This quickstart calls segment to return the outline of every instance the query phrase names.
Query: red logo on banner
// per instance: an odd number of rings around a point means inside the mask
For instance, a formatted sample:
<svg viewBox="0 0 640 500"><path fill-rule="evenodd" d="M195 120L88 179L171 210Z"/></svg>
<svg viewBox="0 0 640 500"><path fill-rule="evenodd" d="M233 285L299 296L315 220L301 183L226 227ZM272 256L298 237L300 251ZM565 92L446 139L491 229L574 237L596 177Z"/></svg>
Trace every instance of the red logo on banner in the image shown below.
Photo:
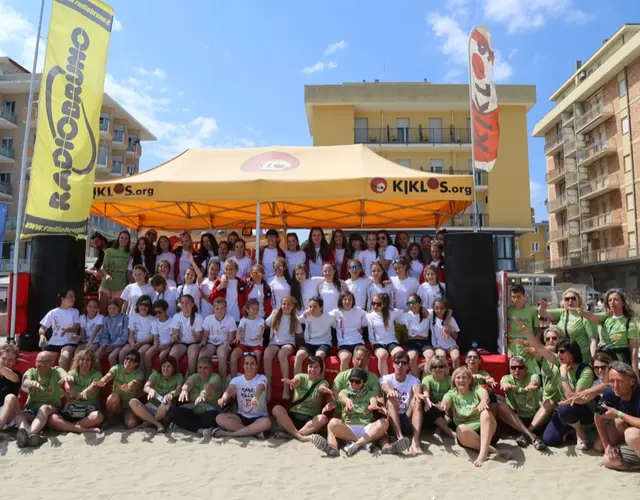
<svg viewBox="0 0 640 500"><path fill-rule="evenodd" d="M118 194L122 194L125 190L125 188L123 184L116 184L113 189L114 189L114 193L120 195Z"/></svg>
<svg viewBox="0 0 640 500"><path fill-rule="evenodd" d="M257 155L248 159L241 165L240 170L246 172L279 172L288 171L297 168L300 163L296 157L287 153L276 151L272 151Z"/></svg>
<svg viewBox="0 0 640 500"><path fill-rule="evenodd" d="M385 192L387 188L387 181L383 178L373 178L371 181L370 185L372 190L373 191L380 194Z"/></svg>

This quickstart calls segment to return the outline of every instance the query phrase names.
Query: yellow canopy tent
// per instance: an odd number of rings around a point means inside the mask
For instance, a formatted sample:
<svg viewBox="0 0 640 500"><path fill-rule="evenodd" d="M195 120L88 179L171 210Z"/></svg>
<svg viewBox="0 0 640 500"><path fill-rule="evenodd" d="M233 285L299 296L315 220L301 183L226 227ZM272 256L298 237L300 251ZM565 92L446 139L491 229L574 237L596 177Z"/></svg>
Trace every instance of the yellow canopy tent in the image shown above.
<svg viewBox="0 0 640 500"><path fill-rule="evenodd" d="M239 228L306 228L317 225L327 228L406 228L437 227L469 206L472 201L472 176L426 173L401 166L383 158L362 145L321 147L275 147L240 149L190 149L163 164L134 176L95 184L91 215L102 216L132 229L153 228L170 231Z"/></svg>

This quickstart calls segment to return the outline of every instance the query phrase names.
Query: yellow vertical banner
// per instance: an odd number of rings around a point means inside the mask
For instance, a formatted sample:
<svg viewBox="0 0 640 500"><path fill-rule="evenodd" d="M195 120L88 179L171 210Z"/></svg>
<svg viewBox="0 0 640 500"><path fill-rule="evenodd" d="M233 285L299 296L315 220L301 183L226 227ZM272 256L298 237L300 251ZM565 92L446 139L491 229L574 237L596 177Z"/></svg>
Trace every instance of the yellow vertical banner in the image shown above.
<svg viewBox="0 0 640 500"><path fill-rule="evenodd" d="M92 202L96 163L99 144L99 124L109 42L115 10L99 0L53 0L44 70L42 74L38 103L38 123L24 224L21 237L25 239L40 235L68 235L81 238L86 237L88 216Z"/></svg>

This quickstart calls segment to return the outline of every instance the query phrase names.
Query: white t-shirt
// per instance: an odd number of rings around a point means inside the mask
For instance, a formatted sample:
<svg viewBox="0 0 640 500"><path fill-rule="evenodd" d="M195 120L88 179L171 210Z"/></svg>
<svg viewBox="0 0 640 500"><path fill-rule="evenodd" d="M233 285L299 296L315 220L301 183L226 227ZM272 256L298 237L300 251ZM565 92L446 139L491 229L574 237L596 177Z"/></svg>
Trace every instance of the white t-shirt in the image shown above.
<svg viewBox="0 0 640 500"><path fill-rule="evenodd" d="M170 318L176 314L177 310L177 304L179 296L179 292L177 288L168 287L165 291L160 293L154 291L153 301L161 300L165 300L168 304L169 307L166 315Z"/></svg>
<svg viewBox="0 0 640 500"><path fill-rule="evenodd" d="M177 287L178 297L180 297L183 295L190 295L193 297L195 305L198 307L198 312L200 312L201 302L201 294L199 286L196 282L195 284L183 284Z"/></svg>
<svg viewBox="0 0 640 500"><path fill-rule="evenodd" d="M365 278L361 277L355 280L349 279L345 282L348 288L355 297L355 304L353 305L366 310L367 302L367 291L372 282L371 278Z"/></svg>
<svg viewBox="0 0 640 500"><path fill-rule="evenodd" d="M310 257L309 262L309 277L323 277L323 271L322 273L323 265L323 261L322 257L320 253L320 248L315 247L315 251L316 255L316 259L315 263Z"/></svg>
<svg viewBox="0 0 640 500"><path fill-rule="evenodd" d="M334 249L335 262L338 273L339 274L340 274L345 257L345 249Z"/></svg>
<svg viewBox="0 0 640 500"><path fill-rule="evenodd" d="M241 317L241 313L239 309L238 294L238 279L227 280L226 292L227 314L233 318L237 324Z"/></svg>
<svg viewBox="0 0 640 500"><path fill-rule="evenodd" d="M242 344L250 347L261 346L263 345L263 335L265 324L265 320L259 317L252 320L244 316L240 321L238 329L243 328L243 333Z"/></svg>
<svg viewBox="0 0 640 500"><path fill-rule="evenodd" d="M208 343L214 345L219 345L229 341L232 333L236 332L237 329L235 320L227 313L222 320L218 320L214 314L206 317L203 322L203 330L208 336Z"/></svg>
<svg viewBox="0 0 640 500"><path fill-rule="evenodd" d="M330 312L334 319L337 333L338 346L347 345L354 345L363 344L362 327L367 326L366 313L361 307L354 306L349 311L336 309Z"/></svg>
<svg viewBox="0 0 640 500"><path fill-rule="evenodd" d="M144 317L137 313L135 313L130 316L128 325L129 329L134 331L134 338L136 342L141 342L147 340L152 337L151 326L154 321L154 317L150 315L144 316Z"/></svg>
<svg viewBox="0 0 640 500"><path fill-rule="evenodd" d="M422 302L422 306L428 309L432 308L435 300L439 298L443 298L446 289L444 283L440 283L436 285L432 285L426 282L421 284L418 290L417 295L421 298Z"/></svg>
<svg viewBox="0 0 640 500"><path fill-rule="evenodd" d="M295 344L295 337L290 332L290 324L291 318L290 316L282 315L279 327L277 331L273 328L273 322L278 310L274 309L269 317L265 320L265 324L271 328L271 337L270 344L278 345L291 344ZM295 333L298 334L302 333L302 329L299 321Z"/></svg>
<svg viewBox="0 0 640 500"><path fill-rule="evenodd" d="M367 290L367 310L372 312L372 301L374 296L381 293L385 293L389 295L391 307L395 302L395 289L391 284L387 285L380 285L372 282Z"/></svg>
<svg viewBox="0 0 640 500"><path fill-rule="evenodd" d="M305 311L309 306L309 302L311 298L318 296L319 292L318 290L319 284L323 282L325 278L315 277L306 280L300 286L301 291L302 305L299 310Z"/></svg>
<svg viewBox="0 0 640 500"><path fill-rule="evenodd" d="M213 314L213 307L211 303L207 300L210 296L212 291L213 285L213 281L206 278L200 283L200 295L201 293L200 307L199 311L202 315L205 318L211 314Z"/></svg>
<svg viewBox="0 0 640 500"><path fill-rule="evenodd" d="M274 263L278 256L278 251L275 249L265 248L263 252L262 259L261 263L264 269L265 273L264 278L268 284L275 276Z"/></svg>
<svg viewBox="0 0 640 500"><path fill-rule="evenodd" d="M97 326L102 326L104 318L104 316L98 313L93 319L89 319L86 314L80 316L80 326L84 331L85 342L88 342L93 334L94 330Z"/></svg>
<svg viewBox="0 0 640 500"><path fill-rule="evenodd" d="M323 280L318 286L318 295L322 298L324 303L323 308L326 311L330 311L334 309L338 308L338 304L340 299L341 289L337 289L333 282L329 283Z"/></svg>
<svg viewBox="0 0 640 500"><path fill-rule="evenodd" d="M432 342L435 348L448 349L458 346L456 340L451 337L444 339L443 337L444 321L436 317L434 322L433 310L429 309L430 319L430 326L432 338ZM453 316L450 321L450 328L455 332L459 332L460 330Z"/></svg>
<svg viewBox="0 0 640 500"><path fill-rule="evenodd" d="M397 258L399 255L398 251L396 247L392 245L388 245L384 250L384 259L389 261L393 261L393 259ZM388 276L391 277L396 276L396 273L392 262L391 262L387 271ZM382 248L380 248L378 253L382 254Z"/></svg>
<svg viewBox="0 0 640 500"><path fill-rule="evenodd" d="M253 261L245 254L242 258L238 259L235 255L230 258L235 261L238 265L238 271L237 275L244 279L248 279L250 276L251 267L253 266Z"/></svg>
<svg viewBox="0 0 640 500"><path fill-rule="evenodd" d="M238 413L247 418L268 417L266 394L267 380L265 376L261 374L257 374L252 380L247 380L245 375L239 375L232 379L230 384L236 388L236 396L238 407ZM263 385L264 389L259 399L259 404L257 409L252 411L249 404L251 400L255 397L259 385Z"/></svg>
<svg viewBox="0 0 640 500"><path fill-rule="evenodd" d="M151 327L151 331L152 335L158 336L159 340L159 344L167 344L171 341L172 335L172 319L168 317L167 321L163 322L156 318L155 317Z"/></svg>
<svg viewBox="0 0 640 500"><path fill-rule="evenodd" d="M175 254L171 252L164 252L157 256L156 261L156 265L161 262L160 261L164 260L168 261L170 265L169 272L169 276L173 275L176 258Z"/></svg>
<svg viewBox="0 0 640 500"><path fill-rule="evenodd" d="M127 310L124 312L129 316L135 313L136 303L141 296L146 295L151 299L153 298L155 293L152 286L148 284L145 284L141 286L135 283L126 286L122 293L120 298L127 303Z"/></svg>
<svg viewBox="0 0 640 500"><path fill-rule="evenodd" d="M303 250L293 251L285 250L284 252L286 256L288 271L291 277L294 278L295 271L295 267L300 264L304 264L306 260L306 254Z"/></svg>
<svg viewBox="0 0 640 500"><path fill-rule="evenodd" d="M409 276L419 281L424 269L424 264L422 263L418 260L412 260L410 264Z"/></svg>
<svg viewBox="0 0 640 500"><path fill-rule="evenodd" d="M360 252L358 261L359 259L363 265L363 269L367 277L371 277L371 266L373 263L378 261L378 257L376 251L372 250L365 250Z"/></svg>
<svg viewBox="0 0 640 500"><path fill-rule="evenodd" d="M188 259L189 252L183 250L180 255L180 258L178 264L179 268L177 278L178 285L184 283L184 274L187 269L191 268L191 264Z"/></svg>
<svg viewBox="0 0 640 500"><path fill-rule="evenodd" d="M291 288L284 276L280 277L275 277L268 283L271 289L272 299L272 308L276 309L280 306L282 298L291 294Z"/></svg>
<svg viewBox="0 0 640 500"><path fill-rule="evenodd" d="M323 313L320 317L316 317L310 314L306 317L302 316L299 317L299 321L305 325L304 332L304 338L305 342L314 345L332 344L331 328L335 326L334 317L327 313Z"/></svg>
<svg viewBox="0 0 640 500"><path fill-rule="evenodd" d="M52 335L47 344L57 346L63 346L69 344L78 344L72 340L73 333L63 333L62 330L80 324L80 318L79 311L74 308L65 309L57 308L47 313L40 323L44 327L52 329Z"/></svg>
<svg viewBox="0 0 640 500"><path fill-rule="evenodd" d="M264 304L265 297L263 283L259 284L254 284L249 293L247 299L254 299L258 300L259 304L259 312L258 316L263 319L265 315Z"/></svg>
<svg viewBox="0 0 640 500"><path fill-rule="evenodd" d="M379 382L381 384L388 384L393 389L397 391L399 396L398 400L399 400L398 410L400 414L406 414L409 408L413 393L412 389L414 385L420 385L420 381L414 376L408 373L404 381L398 381L395 374L389 374L380 377Z"/></svg>
<svg viewBox="0 0 640 500"><path fill-rule="evenodd" d="M195 333L203 331L203 317L197 312L192 325L191 322L191 317L186 317L181 311L172 317L172 329L176 329L179 330L179 337L178 342L186 344L191 344L195 343L194 334Z"/></svg>
<svg viewBox="0 0 640 500"><path fill-rule="evenodd" d="M408 331L408 337L411 339L416 338L427 339L429 335L430 324L431 318L421 319L420 315L416 314L411 311L407 311L399 318L398 322L406 326Z"/></svg>
<svg viewBox="0 0 640 500"><path fill-rule="evenodd" d="M396 307L407 311L408 309L406 305L407 300L410 295L416 294L419 287L418 281L414 278L408 277L402 280L397 276L390 277L394 290L394 301L395 299L394 307Z"/></svg>
<svg viewBox="0 0 640 500"><path fill-rule="evenodd" d="M389 317L387 326L385 326L381 313L375 312L369 312L366 316L369 327L369 338L372 344L379 344L386 345L398 342L395 332L395 322L404 312L400 309L389 309Z"/></svg>

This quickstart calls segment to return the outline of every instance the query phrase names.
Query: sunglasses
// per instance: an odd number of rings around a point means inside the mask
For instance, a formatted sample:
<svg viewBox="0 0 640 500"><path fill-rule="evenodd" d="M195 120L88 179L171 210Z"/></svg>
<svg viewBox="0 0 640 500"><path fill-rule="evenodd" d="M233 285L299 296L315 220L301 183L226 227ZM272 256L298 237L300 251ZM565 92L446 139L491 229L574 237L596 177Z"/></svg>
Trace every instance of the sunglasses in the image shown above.
<svg viewBox="0 0 640 500"><path fill-rule="evenodd" d="M403 262L403 260L399 258L395 258L397 259L393 259L392 262L394 264L399 264Z"/></svg>
<svg viewBox="0 0 640 500"><path fill-rule="evenodd" d="M432 365L431 369L444 369L444 365Z"/></svg>
<svg viewBox="0 0 640 500"><path fill-rule="evenodd" d="M158 310L154 310L154 314L159 315L164 313L165 311L162 309L156 309Z"/></svg>
<svg viewBox="0 0 640 500"><path fill-rule="evenodd" d="M608 366L606 365L594 365L593 368L596 371L606 371L608 368Z"/></svg>
<svg viewBox="0 0 640 500"><path fill-rule="evenodd" d="M403 365L408 365L408 362L405 360L395 360L393 361L394 365L405 366Z"/></svg>
<svg viewBox="0 0 640 500"><path fill-rule="evenodd" d="M275 266L274 269L277 270L284 270L284 267L282 266Z"/></svg>
<svg viewBox="0 0 640 500"><path fill-rule="evenodd" d="M563 348L557 350L558 354L563 354L567 352L567 350Z"/></svg>
<svg viewBox="0 0 640 500"><path fill-rule="evenodd" d="M526 368L525 365L513 365L515 366L510 366L510 369L513 370L524 370Z"/></svg>
<svg viewBox="0 0 640 500"><path fill-rule="evenodd" d="M548 337L547 336L546 341L557 341L558 339L557 335L556 337Z"/></svg>
<svg viewBox="0 0 640 500"><path fill-rule="evenodd" d="M377 307L381 307L382 305L382 303L380 302L372 302L372 306Z"/></svg>
<svg viewBox="0 0 640 500"><path fill-rule="evenodd" d="M566 296L568 297L564 297L564 301L576 301L577 299L577 297L571 296Z"/></svg>
<svg viewBox="0 0 640 500"><path fill-rule="evenodd" d="M124 362L138 363L138 360L136 358L130 357L126 357L124 360Z"/></svg>
<svg viewBox="0 0 640 500"><path fill-rule="evenodd" d="M363 268L360 266L349 266L348 270L360 270Z"/></svg>
<svg viewBox="0 0 640 500"><path fill-rule="evenodd" d="M388 239L384 236L381 236L377 237L377 240L384 240Z"/></svg>
<svg viewBox="0 0 640 500"><path fill-rule="evenodd" d="M476 355L468 355L466 358L466 359L471 360L479 360L480 358L480 356Z"/></svg>
<svg viewBox="0 0 640 500"><path fill-rule="evenodd" d="M409 307L413 306L419 303L415 300L411 300L413 301L407 301L406 305Z"/></svg>
<svg viewBox="0 0 640 500"><path fill-rule="evenodd" d="M353 379L349 379L349 382L354 385L358 385L363 383L364 382L360 379L352 378Z"/></svg>

